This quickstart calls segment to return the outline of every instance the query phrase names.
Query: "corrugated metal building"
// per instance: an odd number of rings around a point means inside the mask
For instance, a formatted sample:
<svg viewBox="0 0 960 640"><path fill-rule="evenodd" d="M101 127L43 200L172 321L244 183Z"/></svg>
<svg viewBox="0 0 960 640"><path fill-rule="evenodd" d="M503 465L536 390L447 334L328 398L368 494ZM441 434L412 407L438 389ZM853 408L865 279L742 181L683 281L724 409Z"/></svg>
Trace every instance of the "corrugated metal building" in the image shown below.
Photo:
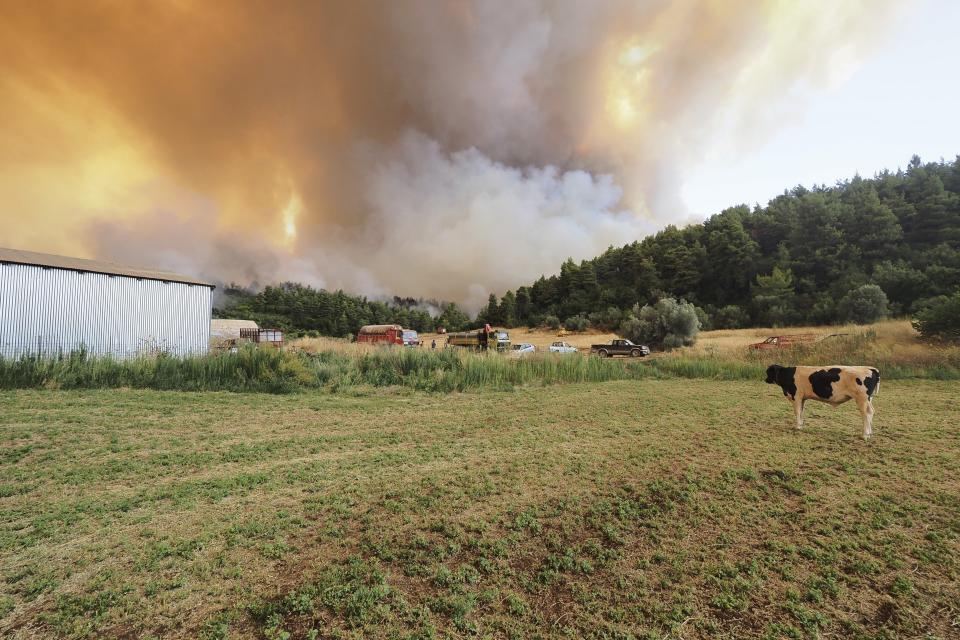
<svg viewBox="0 0 960 640"><path fill-rule="evenodd" d="M141 353L163 351L178 355L206 353L209 347L212 284L187 276L96 261L0 248L0 355L10 359L29 354L55 355L84 348L90 353L127 357Z"/></svg>

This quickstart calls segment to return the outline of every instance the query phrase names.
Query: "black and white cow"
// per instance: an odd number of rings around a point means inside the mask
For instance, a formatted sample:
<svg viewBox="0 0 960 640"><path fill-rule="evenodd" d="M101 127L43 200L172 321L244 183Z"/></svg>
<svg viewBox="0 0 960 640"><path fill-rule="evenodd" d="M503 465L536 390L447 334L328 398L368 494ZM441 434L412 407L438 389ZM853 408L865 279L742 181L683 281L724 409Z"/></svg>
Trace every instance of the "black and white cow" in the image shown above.
<svg viewBox="0 0 960 640"><path fill-rule="evenodd" d="M821 401L836 406L852 399L856 401L864 422L863 436L866 440L872 436L872 421L874 410L871 402L879 387L880 373L876 368L859 366L845 366L813 367L809 366L787 367L775 364L768 367L766 383L779 385L785 397L793 403L796 416L796 429L803 427L803 410L805 401L809 399Z"/></svg>

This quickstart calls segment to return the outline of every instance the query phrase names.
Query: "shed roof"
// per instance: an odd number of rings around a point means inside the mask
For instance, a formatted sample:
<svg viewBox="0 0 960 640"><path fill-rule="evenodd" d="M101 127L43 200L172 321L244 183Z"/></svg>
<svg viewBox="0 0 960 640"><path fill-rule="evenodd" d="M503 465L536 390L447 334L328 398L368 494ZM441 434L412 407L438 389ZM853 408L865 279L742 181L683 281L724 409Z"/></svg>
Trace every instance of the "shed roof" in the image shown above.
<svg viewBox="0 0 960 640"><path fill-rule="evenodd" d="M0 247L0 263L10 263L69 270L81 272L87 272L171 282L175 282L216 288L213 284L196 278L175 273L129 266L104 261L90 260Z"/></svg>

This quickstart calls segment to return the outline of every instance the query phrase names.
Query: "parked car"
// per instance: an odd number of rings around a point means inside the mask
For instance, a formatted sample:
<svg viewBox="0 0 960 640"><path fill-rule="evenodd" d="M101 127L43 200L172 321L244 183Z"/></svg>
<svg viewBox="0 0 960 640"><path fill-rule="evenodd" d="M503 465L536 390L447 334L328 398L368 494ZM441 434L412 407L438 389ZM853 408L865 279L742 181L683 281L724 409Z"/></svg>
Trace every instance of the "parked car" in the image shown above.
<svg viewBox="0 0 960 640"><path fill-rule="evenodd" d="M643 357L650 354L650 348L644 345L637 345L626 339L616 339L607 344L599 344L591 345L591 353L594 353L601 357L610 357L618 355L633 357Z"/></svg>
<svg viewBox="0 0 960 640"><path fill-rule="evenodd" d="M414 330L404 329L402 332L403 345L409 347L418 347L422 344L419 338L418 332Z"/></svg>
<svg viewBox="0 0 960 640"><path fill-rule="evenodd" d="M550 345L549 350L552 353L578 353L579 351L577 348L564 341L555 341Z"/></svg>
<svg viewBox="0 0 960 640"><path fill-rule="evenodd" d="M514 344L510 354L512 356L518 357L530 354L536 352L536 348L533 344L527 343L517 343L519 344Z"/></svg>

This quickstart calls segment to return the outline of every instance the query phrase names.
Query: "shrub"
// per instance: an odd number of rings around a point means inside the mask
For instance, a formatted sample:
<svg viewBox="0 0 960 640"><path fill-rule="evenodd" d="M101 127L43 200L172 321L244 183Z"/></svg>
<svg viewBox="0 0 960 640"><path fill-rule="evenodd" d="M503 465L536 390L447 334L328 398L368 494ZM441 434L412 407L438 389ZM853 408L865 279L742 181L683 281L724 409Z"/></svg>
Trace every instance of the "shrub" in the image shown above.
<svg viewBox="0 0 960 640"><path fill-rule="evenodd" d="M635 306L620 326L619 334L634 341L669 350L682 346L694 345L700 327L700 321L694 305L684 300L678 300L671 298L662 298L653 305Z"/></svg>
<svg viewBox="0 0 960 640"><path fill-rule="evenodd" d="M560 321L558 317L554 315L549 315L544 318L544 324L549 328L554 330L559 329L561 325Z"/></svg>
<svg viewBox="0 0 960 640"><path fill-rule="evenodd" d="M606 331L612 331L619 327L623 319L623 313L618 307L610 306L605 310L592 313L588 316L590 325L595 328Z"/></svg>
<svg viewBox="0 0 960 640"><path fill-rule="evenodd" d="M867 284L852 290L843 297L838 305L838 311L841 318L858 324L868 324L879 321L887 316L888 310L888 300L886 295L878 285L872 284Z"/></svg>
<svg viewBox="0 0 960 640"><path fill-rule="evenodd" d="M589 324L588 318L581 314L577 314L568 318L564 321L564 328L569 331L584 331L588 328Z"/></svg>
<svg viewBox="0 0 960 640"><path fill-rule="evenodd" d="M918 312L912 323L914 327L924 339L960 342L960 290L952 295L930 305Z"/></svg>
<svg viewBox="0 0 960 640"><path fill-rule="evenodd" d="M706 331L713 330L713 325L711 317L707 311L699 306L695 306L695 310L698 319L700 323L700 329Z"/></svg>
<svg viewBox="0 0 960 640"><path fill-rule="evenodd" d="M727 305L717 310L713 316L713 326L717 329L737 329L745 327L749 325L750 321L749 315L746 310L736 305Z"/></svg>

